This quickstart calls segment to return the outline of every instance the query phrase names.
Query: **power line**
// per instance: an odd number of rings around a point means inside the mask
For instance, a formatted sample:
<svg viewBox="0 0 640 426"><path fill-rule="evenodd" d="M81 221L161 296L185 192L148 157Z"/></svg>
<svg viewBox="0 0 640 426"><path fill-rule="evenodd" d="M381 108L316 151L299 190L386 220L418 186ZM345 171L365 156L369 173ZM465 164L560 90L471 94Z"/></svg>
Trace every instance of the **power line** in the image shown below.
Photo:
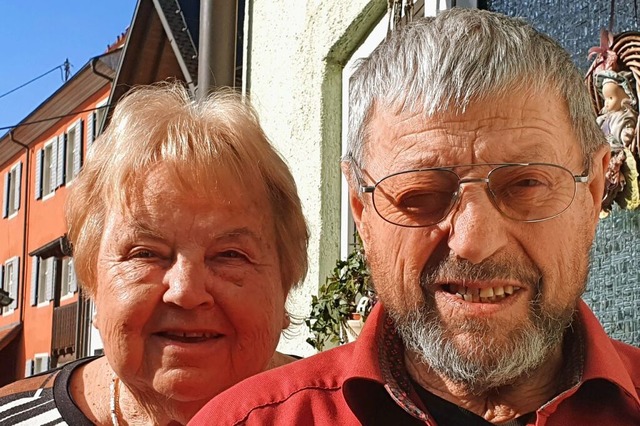
<svg viewBox="0 0 640 426"><path fill-rule="evenodd" d="M0 131L5 130L9 130L25 126L37 124L42 123L48 121L56 120L67 117L72 116L79 114L93 111L104 108L110 107L110 103L106 105L103 105L99 107L78 111L71 113L47 118L30 122L22 123L16 125L0 127Z"/></svg>
<svg viewBox="0 0 640 426"><path fill-rule="evenodd" d="M66 62L60 65L59 65L35 78L1 95L0 94L0 98L2 98L26 86L47 75L58 69L62 69L68 62L69 61L64 61Z"/></svg>

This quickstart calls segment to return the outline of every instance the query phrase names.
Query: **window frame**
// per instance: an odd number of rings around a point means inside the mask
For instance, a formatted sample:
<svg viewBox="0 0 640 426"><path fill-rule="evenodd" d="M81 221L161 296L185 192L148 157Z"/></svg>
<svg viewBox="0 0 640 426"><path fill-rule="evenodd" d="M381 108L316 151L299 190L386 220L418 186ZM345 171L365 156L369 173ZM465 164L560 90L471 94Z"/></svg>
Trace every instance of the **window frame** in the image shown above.
<svg viewBox="0 0 640 426"><path fill-rule="evenodd" d="M65 257L60 259L61 267L60 294L60 300L66 300L72 298L76 292L77 287L78 286L74 284L77 282L77 278L75 274L75 269L73 257Z"/></svg>
<svg viewBox="0 0 640 426"><path fill-rule="evenodd" d="M34 375L48 371L49 371L50 367L50 355L47 353L36 353L34 355L33 362L32 375Z"/></svg>
<svg viewBox="0 0 640 426"><path fill-rule="evenodd" d="M4 262L2 269L2 277L0 277L1 288L14 300L11 304L0 308L0 312L3 316L7 316L13 314L17 307L17 298L19 283L19 256L13 256Z"/></svg>
<svg viewBox="0 0 640 426"><path fill-rule="evenodd" d="M54 138L45 143L42 149L41 172L41 196L42 200L50 198L55 194L56 186L57 157L57 138ZM49 189L48 193L44 188ZM47 156L47 152L49 152L50 156ZM46 163L48 158L48 164Z"/></svg>
<svg viewBox="0 0 640 426"><path fill-rule="evenodd" d="M47 297L47 289L48 285L54 285L55 276L49 277L55 270L53 264L56 258L52 256L44 259L39 257L38 265L38 271L36 295L36 302L35 306L38 307L48 306L52 300ZM52 280L50 284L49 284L48 280Z"/></svg>
<svg viewBox="0 0 640 426"><path fill-rule="evenodd" d="M63 143L57 148L64 150L63 178L59 179L61 185L69 186L76 178L82 167L83 135L83 119L78 119L68 126L66 131L60 140Z"/></svg>
<svg viewBox="0 0 640 426"><path fill-rule="evenodd" d="M3 195L3 218L11 219L17 216L20 209L22 194L21 195L22 187L21 183L22 177L22 162L19 161L10 167L5 176L5 185Z"/></svg>

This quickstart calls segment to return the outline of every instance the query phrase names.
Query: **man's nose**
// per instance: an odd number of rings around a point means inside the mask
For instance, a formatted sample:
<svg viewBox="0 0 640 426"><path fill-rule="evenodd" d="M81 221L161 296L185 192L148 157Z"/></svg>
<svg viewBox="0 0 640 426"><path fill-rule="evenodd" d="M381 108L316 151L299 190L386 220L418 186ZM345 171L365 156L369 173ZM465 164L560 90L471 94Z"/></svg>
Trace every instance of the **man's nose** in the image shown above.
<svg viewBox="0 0 640 426"><path fill-rule="evenodd" d="M505 223L506 218L498 211L491 201L485 188L480 185L460 187L460 198L446 222L450 226L448 245L453 252L459 257L467 260L475 264L482 262L506 246L508 238Z"/></svg>
<svg viewBox="0 0 640 426"><path fill-rule="evenodd" d="M173 304L185 309L194 309L200 307L211 307L214 303L214 299L211 293L211 286L209 282L211 279L211 274L207 269L204 259L200 261L195 261L179 255L165 275L165 283L168 287L163 296L164 303Z"/></svg>

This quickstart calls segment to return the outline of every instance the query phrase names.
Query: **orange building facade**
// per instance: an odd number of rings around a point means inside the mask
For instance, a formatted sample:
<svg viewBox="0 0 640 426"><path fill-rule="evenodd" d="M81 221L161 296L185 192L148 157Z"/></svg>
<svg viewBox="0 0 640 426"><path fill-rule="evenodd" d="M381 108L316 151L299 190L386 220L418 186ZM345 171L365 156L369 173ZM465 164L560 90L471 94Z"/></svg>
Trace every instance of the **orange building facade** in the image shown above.
<svg viewBox="0 0 640 426"><path fill-rule="evenodd" d="M93 58L28 116L0 138L0 194L3 198L0 225L0 285L6 297L0 307L0 385L53 368L71 360L99 352L102 346L97 333L91 326L92 306L81 294L76 278L64 221L64 207L67 195L104 121L108 107L107 103L120 59L124 37L120 37L104 54Z"/></svg>

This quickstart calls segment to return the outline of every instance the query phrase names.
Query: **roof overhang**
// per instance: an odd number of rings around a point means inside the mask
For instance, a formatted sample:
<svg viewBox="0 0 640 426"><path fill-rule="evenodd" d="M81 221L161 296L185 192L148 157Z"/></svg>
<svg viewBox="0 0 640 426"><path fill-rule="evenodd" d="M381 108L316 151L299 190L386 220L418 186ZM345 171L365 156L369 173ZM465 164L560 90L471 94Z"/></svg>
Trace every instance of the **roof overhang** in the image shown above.
<svg viewBox="0 0 640 426"><path fill-rule="evenodd" d="M71 256L72 253L71 245L65 234L64 236L55 239L36 249L29 253L29 256L37 256L43 259L51 257L55 257L60 258L67 256Z"/></svg>
<svg viewBox="0 0 640 426"><path fill-rule="evenodd" d="M56 91L10 131L4 134L0 139L0 164L7 162L21 150L39 140L40 136L64 120L68 120L67 115L82 112L80 108L87 100L99 90L111 83L115 76L115 72L122 54L122 48L94 57Z"/></svg>
<svg viewBox="0 0 640 426"><path fill-rule="evenodd" d="M166 80L184 81L191 90L195 90L197 75L197 43L199 7L199 1L189 0L139 0L137 5L124 48L123 55L111 92L106 120L108 121L114 107L122 96L135 85L144 85ZM100 123L102 128L107 123Z"/></svg>
<svg viewBox="0 0 640 426"><path fill-rule="evenodd" d="M22 323L16 322L6 326L0 327L0 352L18 335L22 328Z"/></svg>

